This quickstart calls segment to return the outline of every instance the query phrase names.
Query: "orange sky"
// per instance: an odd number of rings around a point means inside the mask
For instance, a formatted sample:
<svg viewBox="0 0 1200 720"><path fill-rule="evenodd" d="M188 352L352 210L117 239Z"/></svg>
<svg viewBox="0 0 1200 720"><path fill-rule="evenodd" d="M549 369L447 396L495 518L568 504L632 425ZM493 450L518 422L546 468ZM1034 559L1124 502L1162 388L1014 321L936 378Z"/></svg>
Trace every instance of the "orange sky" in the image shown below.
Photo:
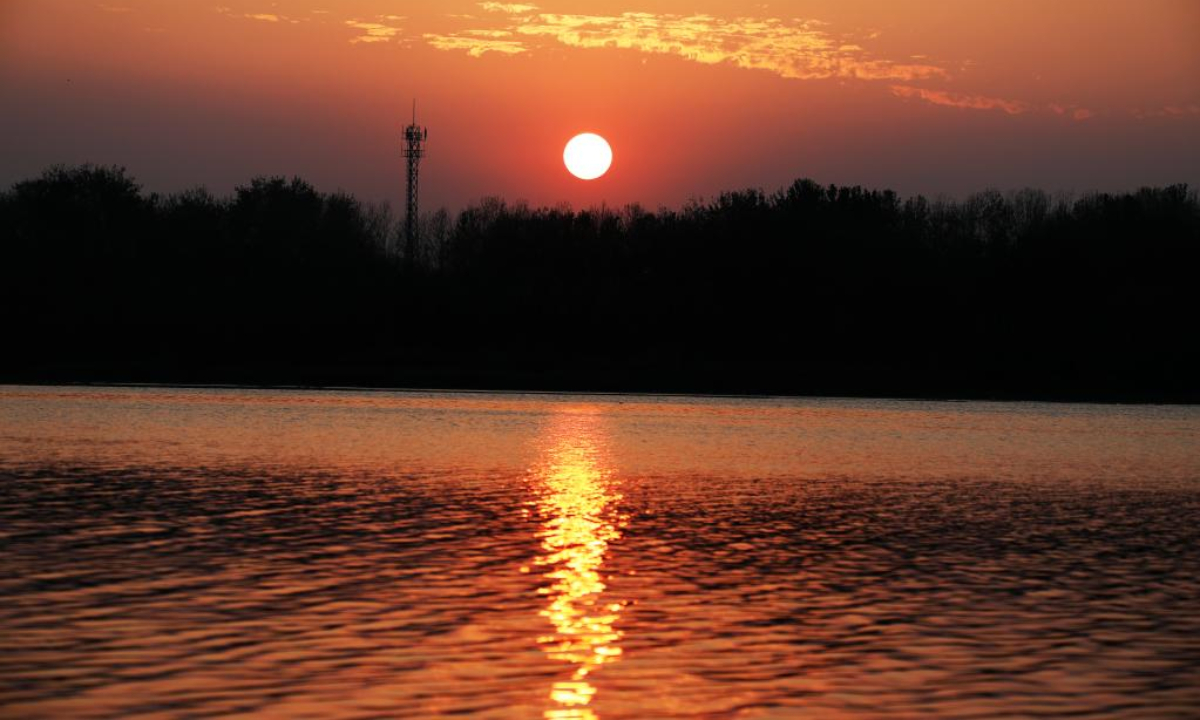
<svg viewBox="0 0 1200 720"><path fill-rule="evenodd" d="M1144 184L1200 183L1200 3L1193 0L804 1L800 2L538 0L533 3L373 0L219 0L210 3L187 0L0 0L0 184L7 185L58 161L124 164L152 190L170 191L201 184L220 194L258 174L302 175L324 190L347 189L366 199L402 201L400 134L414 96L430 132L429 157L423 169L422 204L455 208L488 194L536 203L675 205L725 189L753 186L771 190L804 175L820 182L893 187L901 192L960 195L986 187L1038 186L1051 190L1121 190ZM607 136L617 156L611 174L590 184L574 179L562 168L561 147L571 135L588 130Z"/></svg>

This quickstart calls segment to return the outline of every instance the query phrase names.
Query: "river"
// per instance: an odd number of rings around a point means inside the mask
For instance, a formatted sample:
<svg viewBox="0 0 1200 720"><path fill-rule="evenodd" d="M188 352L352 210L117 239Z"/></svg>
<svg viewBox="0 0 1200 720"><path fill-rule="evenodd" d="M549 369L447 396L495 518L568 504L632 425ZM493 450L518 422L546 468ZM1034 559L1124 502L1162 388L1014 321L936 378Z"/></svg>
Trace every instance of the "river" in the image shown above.
<svg viewBox="0 0 1200 720"><path fill-rule="evenodd" d="M0 717L31 718L307 717L312 718L866 718L1071 717L1186 718L1200 715L1200 407L1061 404L338 391L0 386Z"/></svg>

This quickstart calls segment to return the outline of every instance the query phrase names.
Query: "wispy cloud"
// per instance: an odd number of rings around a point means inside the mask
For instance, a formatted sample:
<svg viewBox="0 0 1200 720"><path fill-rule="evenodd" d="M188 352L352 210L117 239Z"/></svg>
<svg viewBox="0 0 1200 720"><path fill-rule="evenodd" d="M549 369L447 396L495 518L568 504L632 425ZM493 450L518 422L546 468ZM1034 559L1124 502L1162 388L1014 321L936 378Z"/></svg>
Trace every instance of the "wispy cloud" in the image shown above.
<svg viewBox="0 0 1200 720"><path fill-rule="evenodd" d="M868 80L912 80L948 77L946 69L927 63L895 62L873 56L860 46L831 34L820 22L745 18L723 19L708 15L677 15L629 12L618 15L575 15L542 13L524 17L514 17L510 30L524 36L549 39L570 47L628 49L650 54L673 55L694 62L711 65L728 64L742 68L768 71L785 78L804 79L852 78Z"/></svg>
<svg viewBox="0 0 1200 720"><path fill-rule="evenodd" d="M106 12L118 14L123 14L132 12L134 8L126 6L119 6L109 5L101 3L96 6Z"/></svg>
<svg viewBox="0 0 1200 720"><path fill-rule="evenodd" d="M527 52L527 48L520 41L510 40L500 40L470 32L460 35L425 34L424 38L428 44L438 50L459 51L464 51L472 57L481 57L488 53L495 53L505 55L514 55Z"/></svg>
<svg viewBox="0 0 1200 720"><path fill-rule="evenodd" d="M227 6L218 6L214 9L220 14L233 18L247 19L261 22L272 23L281 23L298 24L300 21L281 14L273 13L239 13Z"/></svg>
<svg viewBox="0 0 1200 720"><path fill-rule="evenodd" d="M1089 109L1071 105L1054 104L1049 106L1050 111L1057 115L1070 118L1077 121L1083 121L1091 119L1095 117L1096 113Z"/></svg>
<svg viewBox="0 0 1200 720"><path fill-rule="evenodd" d="M401 32L402 28L378 22L369 22L358 20L347 20L344 24L361 32L350 40L351 44L366 43L376 43L389 42ZM379 19L385 19L393 21L404 19L398 16L384 16Z"/></svg>
<svg viewBox="0 0 1200 720"><path fill-rule="evenodd" d="M1081 122L1113 114L1069 103L1034 102L982 92L971 86L971 60L952 67L921 53L891 58L872 49L881 33L868 28L852 32L836 32L830 24L815 20L628 12L617 14L567 14L542 12L534 3L484 1L475 4L486 13L478 17L465 14L445 15L453 23L450 28L408 29L408 38L419 38L435 50L461 52L477 59L489 54L512 56L560 47L587 49L614 49L679 58L692 63L767 72L784 79L854 81L878 84L894 97L953 109L996 112L1012 116L1035 113ZM301 20L334 23L356 30L349 43L386 43L403 39L405 17L390 15L344 19L323 9L315 9ZM1132 109L1127 112L1138 118L1189 118L1200 116L1200 105L1182 103L1147 109ZM272 12L242 14L227 7L216 8L227 16L269 23L297 23L302 21ZM132 11L129 7L100 4L96 7L115 13Z"/></svg>
<svg viewBox="0 0 1200 720"><path fill-rule="evenodd" d="M513 33L508 30L468 30L463 34L470 36L484 38L498 38L511 37Z"/></svg>
<svg viewBox="0 0 1200 720"><path fill-rule="evenodd" d="M1029 104L1019 101L986 96L899 85L894 85L889 88L893 94L899 97L919 99L937 105L963 109L982 110L1000 110L1010 115L1017 115L1029 112L1033 109Z"/></svg>
<svg viewBox="0 0 1200 720"><path fill-rule="evenodd" d="M1147 109L1138 109L1133 111L1134 116L1140 119L1155 118L1180 118L1200 116L1200 105L1194 104L1189 105L1169 105L1157 108Z"/></svg>
<svg viewBox="0 0 1200 720"><path fill-rule="evenodd" d="M489 52L516 54L554 45L586 49L625 49L651 55L673 56L704 65L723 65L768 72L788 80L849 80L886 83L893 96L958 109L1001 112L1010 115L1049 111L1081 122L1096 116L1092 110L1072 105L1037 105L1021 100L947 89L946 85L962 83L950 69L921 53L894 60L874 53L866 47L881 34L877 31L864 31L853 35L834 32L827 23L814 20L745 17L723 18L705 14L686 15L631 12L610 15L544 13L532 4L482 2L478 5L489 13L505 15L500 21L460 17L478 26L446 34L425 34L424 39L436 49L465 52L477 58Z"/></svg>
<svg viewBox="0 0 1200 720"><path fill-rule="evenodd" d="M478 6L489 12L498 12L510 14L526 14L531 13L539 9L537 5L529 4L508 3L494 2L480 2Z"/></svg>
<svg viewBox="0 0 1200 720"><path fill-rule="evenodd" d="M897 85L892 85L889 90L897 97L920 100L936 105L961 109L988 111L1000 111L1010 115L1018 115L1037 112L1047 112L1079 122L1087 121L1097 117L1097 113L1091 109L1069 104L1052 103L1048 105L1035 104L1022 101L977 94L960 93L943 90Z"/></svg>

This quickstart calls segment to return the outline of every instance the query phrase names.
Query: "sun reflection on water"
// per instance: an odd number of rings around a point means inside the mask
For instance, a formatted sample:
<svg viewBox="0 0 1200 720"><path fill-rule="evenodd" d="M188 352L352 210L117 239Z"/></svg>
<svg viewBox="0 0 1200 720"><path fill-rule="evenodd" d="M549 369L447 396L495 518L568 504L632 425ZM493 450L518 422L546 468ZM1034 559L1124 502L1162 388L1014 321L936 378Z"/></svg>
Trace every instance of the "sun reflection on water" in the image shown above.
<svg viewBox="0 0 1200 720"><path fill-rule="evenodd" d="M555 632L538 638L542 649L550 657L574 666L569 678L554 683L550 695L552 706L544 716L558 720L598 717L589 706L598 691L588 678L600 666L620 659L622 633L614 627L624 604L604 596L606 586L601 571L609 545L620 537L622 520L614 508L619 500L611 470L606 466L600 415L584 411L564 413L553 418L547 432L543 460L536 473L536 508L542 520L539 532L543 554L536 560L549 584L538 590L549 600L540 613L552 623Z"/></svg>

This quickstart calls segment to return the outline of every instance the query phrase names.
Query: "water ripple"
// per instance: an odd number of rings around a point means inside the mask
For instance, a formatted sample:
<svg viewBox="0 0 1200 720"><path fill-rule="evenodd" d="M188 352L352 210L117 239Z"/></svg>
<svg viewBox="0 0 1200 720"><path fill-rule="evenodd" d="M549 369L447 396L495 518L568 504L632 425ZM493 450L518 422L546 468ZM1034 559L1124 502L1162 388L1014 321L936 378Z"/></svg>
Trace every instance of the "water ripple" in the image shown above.
<svg viewBox="0 0 1200 720"><path fill-rule="evenodd" d="M797 447L797 430L770 439L794 414L749 431L743 405L619 408L599 402L489 399L483 415L438 404L436 420L342 399L303 412L369 412L378 422L455 423L455 449L444 467L421 457L334 456L204 450L184 437L178 450L135 442L154 423L140 418L128 441L66 456L58 443L41 452L29 436L0 462L0 715L13 718L304 717L796 718L1197 717L1200 704L1200 463L1178 453L1179 430L1200 427L1191 416L1170 417L1159 464L1145 463L1138 472L1083 473L1092 437L1078 454L1035 447L1039 432L1024 433L1022 474L979 472L1008 466L964 463L915 474L900 470L896 454L874 467L859 456L847 474L813 470L810 454L792 454L793 474L780 457ZM681 457L679 437L701 422L760 439L740 472L727 454L717 463L703 440ZM878 443L879 424L854 405L838 421L836 408L820 408L823 439ZM965 407L973 438L1054 426ZM1117 444L1149 427L1135 417L1097 430ZM639 454L647 437L661 439L659 456ZM916 414L921 423L945 424L945 417ZM775 460L753 460L765 444ZM474 454L459 446L474 436Z"/></svg>

